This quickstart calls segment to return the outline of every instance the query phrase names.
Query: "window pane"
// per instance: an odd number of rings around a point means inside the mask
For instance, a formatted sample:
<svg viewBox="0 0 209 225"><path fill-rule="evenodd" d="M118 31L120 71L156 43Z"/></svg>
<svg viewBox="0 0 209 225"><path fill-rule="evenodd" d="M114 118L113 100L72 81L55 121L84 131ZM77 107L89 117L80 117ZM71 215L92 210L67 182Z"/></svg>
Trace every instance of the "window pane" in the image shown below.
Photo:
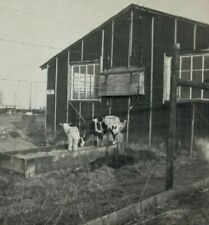
<svg viewBox="0 0 209 225"><path fill-rule="evenodd" d="M74 66L73 69L74 74L75 73L79 73L79 66Z"/></svg>
<svg viewBox="0 0 209 225"><path fill-rule="evenodd" d="M85 74L86 72L86 66L81 66L80 69L80 73Z"/></svg>
<svg viewBox="0 0 209 225"><path fill-rule="evenodd" d="M190 80L190 71L186 72L188 71L184 72L182 70L181 77L183 80Z"/></svg>
<svg viewBox="0 0 209 225"><path fill-rule="evenodd" d="M209 84L209 71L207 70L208 71L204 71L204 82ZM209 90L203 90L203 97L209 99Z"/></svg>
<svg viewBox="0 0 209 225"><path fill-rule="evenodd" d="M192 78L192 79L194 82L201 83L202 81L202 72L200 71L193 71ZM193 88L192 89L192 98L201 98L201 89Z"/></svg>
<svg viewBox="0 0 209 225"><path fill-rule="evenodd" d="M93 65L88 65L87 70L88 75L89 74L93 74Z"/></svg>
<svg viewBox="0 0 209 225"><path fill-rule="evenodd" d="M206 55L204 58L204 67L205 69L209 69L209 55Z"/></svg>
<svg viewBox="0 0 209 225"><path fill-rule="evenodd" d="M183 70L190 70L191 66L191 58L189 57L182 57L182 61L181 68Z"/></svg>
<svg viewBox="0 0 209 225"><path fill-rule="evenodd" d="M181 98L190 98L190 88L188 87L181 87Z"/></svg>
<svg viewBox="0 0 209 225"><path fill-rule="evenodd" d="M73 99L78 99L78 92L77 91L73 91Z"/></svg>
<svg viewBox="0 0 209 225"><path fill-rule="evenodd" d="M193 69L200 69L198 70L202 69L202 56L194 56L193 59Z"/></svg>
<svg viewBox="0 0 209 225"><path fill-rule="evenodd" d="M98 75L99 75L100 71L100 66L99 65L95 65L95 73L93 74Z"/></svg>
<svg viewBox="0 0 209 225"><path fill-rule="evenodd" d="M205 82L209 83L209 70L205 70L204 73L204 82Z"/></svg>
<svg viewBox="0 0 209 225"><path fill-rule="evenodd" d="M80 92L80 99L85 99L85 92L81 91Z"/></svg>

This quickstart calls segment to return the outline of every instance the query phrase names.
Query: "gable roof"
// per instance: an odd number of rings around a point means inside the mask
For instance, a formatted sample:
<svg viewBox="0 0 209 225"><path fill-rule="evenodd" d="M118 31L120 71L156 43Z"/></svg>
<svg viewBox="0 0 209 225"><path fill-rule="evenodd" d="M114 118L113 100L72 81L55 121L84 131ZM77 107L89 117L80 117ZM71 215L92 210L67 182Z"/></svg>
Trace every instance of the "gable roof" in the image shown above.
<svg viewBox="0 0 209 225"><path fill-rule="evenodd" d="M64 52L68 50L80 41L81 41L86 38L92 34L96 31L100 29L110 22L129 10L134 9L138 9L142 11L147 12L154 15L162 15L173 18L180 19L187 22L193 23L197 23L200 25L204 26L209 27L209 24L193 20L184 17L178 16L176 16L171 14L156 10L152 9L137 5L138 4L130 4L129 6L122 10L118 13L110 18L99 26L94 29L85 35L81 38L76 41L51 58L46 62L42 65L41 66L40 65L41 69L45 69L50 61L55 59L58 56Z"/></svg>

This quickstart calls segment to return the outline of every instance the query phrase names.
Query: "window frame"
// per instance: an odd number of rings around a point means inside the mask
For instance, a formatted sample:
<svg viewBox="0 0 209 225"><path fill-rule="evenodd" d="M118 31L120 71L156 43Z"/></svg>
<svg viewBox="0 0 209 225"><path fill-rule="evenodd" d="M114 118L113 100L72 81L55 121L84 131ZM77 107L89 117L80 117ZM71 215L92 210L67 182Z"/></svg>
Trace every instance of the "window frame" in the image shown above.
<svg viewBox="0 0 209 225"><path fill-rule="evenodd" d="M69 100L72 101L101 101L101 100L98 93L97 95L99 96L96 98L95 97L96 93L95 92L96 88L95 90L96 85L98 85L97 89L98 87L99 89L99 82L96 84L95 80L96 76L99 76L99 72L98 74L94 74L96 73L96 66L98 66L98 71L100 71L100 63L98 62L91 62L93 63L89 63L71 64L70 67L70 96ZM85 82L83 87L84 89L85 98L81 98L81 93L84 93L80 90L82 89L78 90L78 96L79 97L75 98L74 93L75 87L74 78L75 74L74 70L77 66L78 68L78 74L83 74ZM90 92L88 92L86 91L87 87L86 86L87 82L86 81L87 75L90 75L90 88ZM93 74L88 74L88 68L89 66L93 66ZM81 67L85 67L85 74L81 73ZM94 85L92 85L92 79L91 79L94 75ZM89 94L94 96L93 98L89 98L88 95ZM92 88L94 90L93 93L91 92ZM80 78L81 77L77 78L80 79ZM88 84L89 86L89 81Z"/></svg>

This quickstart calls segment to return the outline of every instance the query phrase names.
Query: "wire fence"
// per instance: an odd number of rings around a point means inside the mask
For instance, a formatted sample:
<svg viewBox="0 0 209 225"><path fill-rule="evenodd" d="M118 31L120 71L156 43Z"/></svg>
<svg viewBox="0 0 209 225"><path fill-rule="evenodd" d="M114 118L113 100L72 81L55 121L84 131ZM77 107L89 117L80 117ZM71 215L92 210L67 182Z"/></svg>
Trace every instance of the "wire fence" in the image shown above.
<svg viewBox="0 0 209 225"><path fill-rule="evenodd" d="M94 163L94 169L89 162L87 167L83 167L76 164L76 160L69 162L75 166L73 171L66 167L58 171L50 168L51 161L43 161L40 165L52 171L37 177L20 186L14 180L7 188L4 192L11 204L24 196L20 201L24 207L16 209L18 213L11 218L4 213L1 220L6 224L26 224L37 223L52 224L64 224L68 222L72 224L84 224L88 221L125 207L160 192L164 191L165 175L165 159L168 135L169 115L169 106L168 101L163 101L163 89L168 88L157 75L153 84L153 98L152 107L150 107L150 97L151 89L147 88L144 95L128 97L124 96L99 98L95 101L80 101L80 99L72 100L67 94L67 89L72 87L73 83L57 81L57 93L47 95L52 103L48 102L46 114L30 122L24 121L23 117L14 118L7 116L2 117L1 128L3 123L6 129L1 129L1 148L6 143L12 152L22 150L23 145L28 149L44 144L45 132L45 115L47 116L48 125L52 124L51 128L53 133L55 106L54 101L55 95L62 104L57 103L56 109L57 117L57 143L66 143L66 137L59 123L68 121L72 123L82 129L83 121L81 116L87 121L95 117L104 116L109 114L117 116L124 122L130 112L129 135L130 144L127 148L127 152L134 154L134 162L126 155L124 159L111 156L105 157ZM207 136L209 132L207 119L209 107L206 100L195 99L177 103L177 115L176 164L175 179L176 185L183 186L187 183L205 177L206 173L195 174L200 170L192 164L188 165L190 151L192 145L194 158L198 154L207 155L207 151L201 151L208 148ZM148 150L150 128L149 123L152 112L151 122L151 149L154 155L150 155ZM46 98L46 82L34 82L45 90L41 98ZM20 139L24 133L25 138L31 138L33 145L27 145L28 142L20 143ZM83 81L82 88L77 88L80 92L85 91L85 81ZM120 168L114 168L115 161L122 164ZM24 83L30 84L32 81L15 81ZM53 89L55 82L47 83ZM79 158L83 155L83 151L78 151ZM16 128L7 127L12 123ZM60 161L60 169L65 162ZM127 133L127 127L124 132L125 137ZM99 89L99 84L93 87ZM159 155L163 158L156 160ZM194 130L192 138L192 125ZM193 175L194 169L198 171ZM2 81L10 83L14 81ZM67 104L68 100L72 104ZM31 128L26 131L26 127ZM45 154L43 149L41 154ZM89 159L84 157L84 161Z"/></svg>

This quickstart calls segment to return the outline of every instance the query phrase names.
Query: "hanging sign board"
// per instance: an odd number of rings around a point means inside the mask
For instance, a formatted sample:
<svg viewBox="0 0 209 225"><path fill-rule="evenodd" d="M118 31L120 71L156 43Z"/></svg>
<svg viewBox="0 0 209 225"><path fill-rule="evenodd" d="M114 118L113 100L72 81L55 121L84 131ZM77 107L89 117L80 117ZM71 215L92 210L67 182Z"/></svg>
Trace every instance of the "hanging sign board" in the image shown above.
<svg viewBox="0 0 209 225"><path fill-rule="evenodd" d="M100 84L99 95L102 96L123 96L140 95L144 95L145 93L145 75L144 71L135 71L137 72L127 73L110 74L106 75L100 75Z"/></svg>

